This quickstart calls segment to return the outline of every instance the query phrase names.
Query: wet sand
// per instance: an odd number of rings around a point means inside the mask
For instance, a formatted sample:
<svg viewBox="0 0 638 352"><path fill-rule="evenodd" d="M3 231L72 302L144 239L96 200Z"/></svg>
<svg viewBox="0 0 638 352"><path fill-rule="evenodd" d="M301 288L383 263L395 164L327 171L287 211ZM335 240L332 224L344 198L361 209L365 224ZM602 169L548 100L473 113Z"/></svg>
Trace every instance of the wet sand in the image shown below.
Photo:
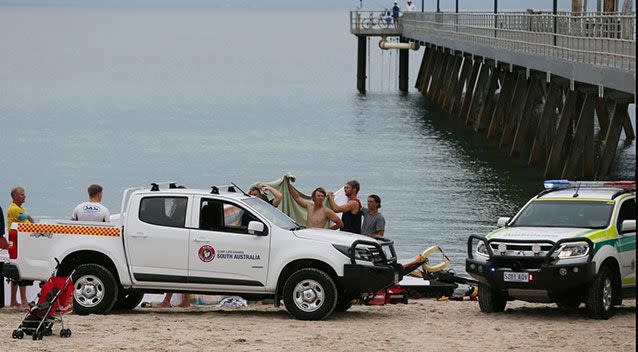
<svg viewBox="0 0 638 352"><path fill-rule="evenodd" d="M213 350L236 351L409 351L623 351L634 351L636 347L636 300L626 300L615 316L607 321L591 320L586 318L583 306L576 312L560 311L555 305L511 302L503 314L482 314L476 302L440 302L430 299L421 299L405 304L378 306L355 306L345 313L334 313L328 320L308 322L295 320L282 308L258 304L240 308L217 308L209 306L164 309L154 308L138 308L130 312L98 316L68 315L64 324L72 330L73 336L65 340L56 335L61 327L56 323L53 336L46 337L41 341L33 341L27 336L22 340L12 340L11 333L23 318L23 312L9 309L0 309L0 351L190 351Z"/></svg>

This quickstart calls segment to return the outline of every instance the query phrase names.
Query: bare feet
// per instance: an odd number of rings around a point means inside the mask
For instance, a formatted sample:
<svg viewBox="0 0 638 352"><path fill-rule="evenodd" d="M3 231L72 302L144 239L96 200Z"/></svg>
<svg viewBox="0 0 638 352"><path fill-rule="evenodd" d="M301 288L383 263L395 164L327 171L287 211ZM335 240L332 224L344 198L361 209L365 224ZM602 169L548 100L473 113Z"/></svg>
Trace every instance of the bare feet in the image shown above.
<svg viewBox="0 0 638 352"><path fill-rule="evenodd" d="M16 302L12 302L10 305L11 308L18 308L21 306Z"/></svg>
<svg viewBox="0 0 638 352"><path fill-rule="evenodd" d="M179 307L186 308L191 307L191 303L187 301L185 301L181 302L178 306Z"/></svg>
<svg viewBox="0 0 638 352"><path fill-rule="evenodd" d="M158 308L170 308L172 307L170 303L171 302L163 302L165 301L161 302L156 305L153 306L156 306Z"/></svg>

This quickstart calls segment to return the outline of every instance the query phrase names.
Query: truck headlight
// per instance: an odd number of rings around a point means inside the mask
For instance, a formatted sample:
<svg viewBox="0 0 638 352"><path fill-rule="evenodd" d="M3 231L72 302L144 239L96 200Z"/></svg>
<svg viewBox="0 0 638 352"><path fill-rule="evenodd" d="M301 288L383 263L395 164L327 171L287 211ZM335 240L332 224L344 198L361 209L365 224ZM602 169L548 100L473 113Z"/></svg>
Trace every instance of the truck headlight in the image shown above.
<svg viewBox="0 0 638 352"><path fill-rule="evenodd" d="M375 258L373 254L369 249L365 248L357 247L354 251L354 259L356 260L367 261L372 262ZM349 251L350 247L346 246L333 244L333 247L343 254L350 258Z"/></svg>
<svg viewBox="0 0 638 352"><path fill-rule="evenodd" d="M476 249L476 253L480 255L485 257L489 257L489 254L487 248L484 243L485 242L479 242Z"/></svg>
<svg viewBox="0 0 638 352"><path fill-rule="evenodd" d="M589 253L590 246L586 244L565 244L557 251L558 253L557 257L566 259L567 258L575 258L587 256Z"/></svg>

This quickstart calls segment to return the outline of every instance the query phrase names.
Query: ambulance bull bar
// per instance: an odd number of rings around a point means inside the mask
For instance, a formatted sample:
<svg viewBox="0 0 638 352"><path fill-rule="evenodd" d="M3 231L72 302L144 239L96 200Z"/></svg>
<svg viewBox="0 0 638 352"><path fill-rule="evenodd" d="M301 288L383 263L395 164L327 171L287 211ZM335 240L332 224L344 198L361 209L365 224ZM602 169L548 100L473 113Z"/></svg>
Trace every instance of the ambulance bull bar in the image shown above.
<svg viewBox="0 0 638 352"><path fill-rule="evenodd" d="M556 258L552 255L566 243L586 243L589 247L587 258L587 263L592 262L594 255L594 243L590 239L583 237L561 239L555 242L548 240L534 240L512 239L487 239L486 237L477 235L470 235L467 243L468 259L473 260L474 258L474 239L484 243L490 260L494 259L505 260L532 260L532 258L537 259L534 261L542 261L542 264L551 264ZM553 246L548 251L545 256L536 256L532 257L528 256L515 256L495 255L490 244L494 242L513 244L549 244Z"/></svg>

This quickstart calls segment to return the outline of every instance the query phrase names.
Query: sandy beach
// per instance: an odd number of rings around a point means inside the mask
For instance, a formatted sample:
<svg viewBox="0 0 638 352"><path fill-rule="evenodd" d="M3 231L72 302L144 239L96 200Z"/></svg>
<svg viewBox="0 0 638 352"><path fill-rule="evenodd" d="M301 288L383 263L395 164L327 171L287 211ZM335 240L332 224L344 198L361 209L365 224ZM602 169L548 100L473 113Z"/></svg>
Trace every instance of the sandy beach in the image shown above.
<svg viewBox="0 0 638 352"><path fill-rule="evenodd" d="M244 351L362 351L366 350L401 351L595 351L634 351L636 347L636 300L626 300L615 316L607 321L586 319L583 306L576 312L560 311L555 305L511 302L503 314L489 315L480 312L477 302L441 302L431 299L421 299L405 304L378 306L354 306L349 312L333 314L328 320L310 322L293 320L283 308L277 309L270 305L252 305L240 308L217 308L210 306L162 309L138 308L130 312L100 316L85 316L69 315L64 322L73 332L72 338L64 339L57 336L60 326L54 326L55 335L36 342L27 337L22 340L12 340L11 333L23 317L22 312L4 308L0 310L1 351L197 351L205 350Z"/></svg>

